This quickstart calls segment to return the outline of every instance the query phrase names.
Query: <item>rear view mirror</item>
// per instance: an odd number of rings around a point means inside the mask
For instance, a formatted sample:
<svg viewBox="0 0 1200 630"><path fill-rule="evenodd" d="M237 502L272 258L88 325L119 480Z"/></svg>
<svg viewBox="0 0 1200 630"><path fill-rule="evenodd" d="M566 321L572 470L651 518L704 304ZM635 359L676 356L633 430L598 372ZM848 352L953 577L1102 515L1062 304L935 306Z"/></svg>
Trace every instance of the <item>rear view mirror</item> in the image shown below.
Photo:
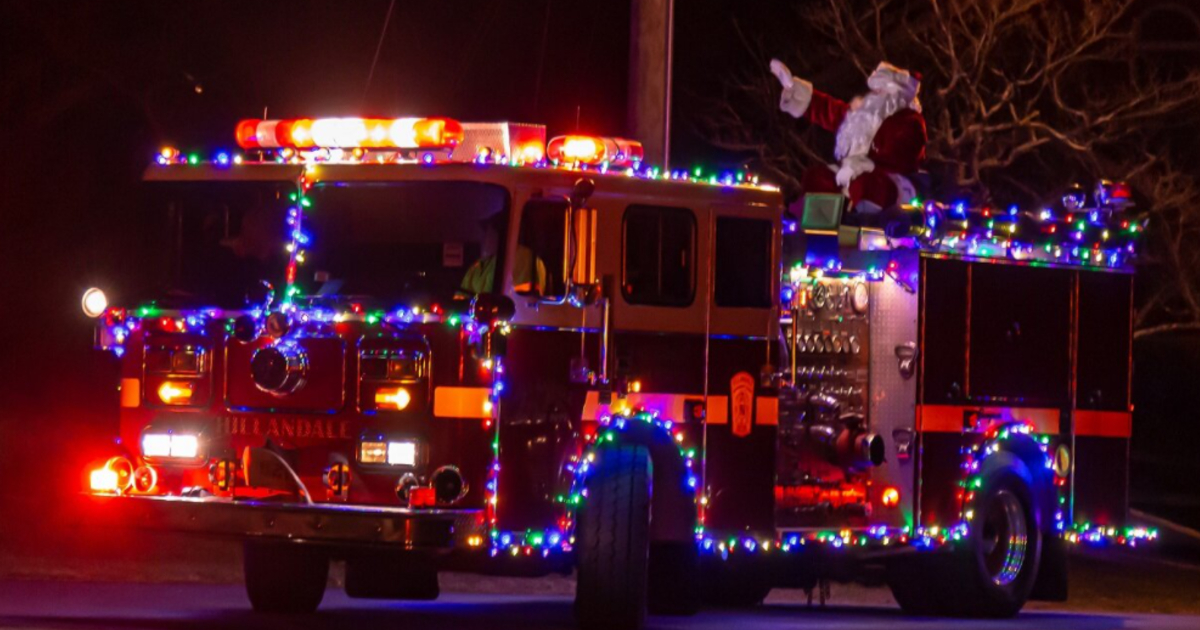
<svg viewBox="0 0 1200 630"><path fill-rule="evenodd" d="M571 283L567 298L570 304L577 307L591 306L597 303L602 296L602 291L599 283L583 284L577 284Z"/></svg>
<svg viewBox="0 0 1200 630"><path fill-rule="evenodd" d="M570 203L573 208L579 208L584 206L595 190L595 182L587 178L580 178L574 185L570 198Z"/></svg>

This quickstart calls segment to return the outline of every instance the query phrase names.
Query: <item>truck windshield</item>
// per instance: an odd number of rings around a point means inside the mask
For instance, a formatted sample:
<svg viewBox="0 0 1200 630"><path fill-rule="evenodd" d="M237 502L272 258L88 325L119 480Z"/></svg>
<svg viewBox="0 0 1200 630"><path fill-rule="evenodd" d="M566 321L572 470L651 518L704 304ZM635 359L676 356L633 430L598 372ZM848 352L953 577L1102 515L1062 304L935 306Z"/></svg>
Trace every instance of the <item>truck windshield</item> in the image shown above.
<svg viewBox="0 0 1200 630"><path fill-rule="evenodd" d="M142 246L133 254L137 291L167 307L214 307L237 309L245 307L247 293L264 280L278 286L283 280L287 262L285 216L295 185L257 182L210 182L150 183L144 189L144 205L148 216L135 228L140 232Z"/></svg>
<svg viewBox="0 0 1200 630"><path fill-rule="evenodd" d="M312 236L305 263L298 270L297 281L303 295L359 301L383 308L400 305L428 305L476 293L502 290L496 280L496 269L503 269L502 251L508 218L508 191L500 186L475 182L425 181L388 184L319 185L309 192L313 205L305 214L305 231Z"/></svg>

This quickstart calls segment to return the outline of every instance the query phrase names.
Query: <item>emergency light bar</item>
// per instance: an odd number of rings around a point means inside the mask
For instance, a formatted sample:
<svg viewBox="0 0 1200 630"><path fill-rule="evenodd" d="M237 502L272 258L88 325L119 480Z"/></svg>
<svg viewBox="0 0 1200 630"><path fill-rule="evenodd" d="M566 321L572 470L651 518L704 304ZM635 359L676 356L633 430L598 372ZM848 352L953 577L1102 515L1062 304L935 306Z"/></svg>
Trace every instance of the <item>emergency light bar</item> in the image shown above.
<svg viewBox="0 0 1200 630"><path fill-rule="evenodd" d="M564 162L597 165L607 162L611 166L628 166L635 162L640 162L644 157L643 145L639 142L620 138L609 138L574 135L554 137L547 146L546 155L549 159Z"/></svg>
<svg viewBox="0 0 1200 630"><path fill-rule="evenodd" d="M240 121L236 128L236 141L244 149L277 148L308 149L312 148L419 149L432 149L453 147L463 140L463 127L458 121L447 118L323 118L272 120L250 119Z"/></svg>

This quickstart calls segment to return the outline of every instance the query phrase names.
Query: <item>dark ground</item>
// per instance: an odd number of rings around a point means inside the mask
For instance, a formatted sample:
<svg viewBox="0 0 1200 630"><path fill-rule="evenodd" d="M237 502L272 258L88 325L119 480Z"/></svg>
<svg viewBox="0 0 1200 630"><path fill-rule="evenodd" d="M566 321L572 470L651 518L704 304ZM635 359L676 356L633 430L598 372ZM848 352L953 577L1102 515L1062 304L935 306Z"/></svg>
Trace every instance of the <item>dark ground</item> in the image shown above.
<svg viewBox="0 0 1200 630"><path fill-rule="evenodd" d="M39 513L27 503L12 503L0 527L0 625L59 627L72 624L42 600L52 594L67 601L87 603L82 609L70 605L63 615L92 616L116 615L112 625L174 628L167 620L181 615L195 623L205 620L230 628L247 625L247 604L241 589L240 545L230 541L142 531L102 529L92 526L86 518ZM1071 558L1071 597L1063 604L1031 603L1027 610L1083 613L1200 615L1200 553L1193 539L1165 531L1161 543L1148 549L1078 549ZM552 597L548 612L538 613L551 628L574 591L573 578L560 576L532 579L486 577L463 574L443 574L441 583L445 592L523 596L489 600L484 608L501 620L534 606L523 598ZM831 605L852 607L850 627L870 627L897 622L895 603L886 589L834 584ZM420 627L467 627L489 616L457 606L407 605L400 607L422 620ZM350 602L339 591L331 596L338 607L353 607L350 618L392 615L399 604ZM768 602L794 607L807 601L802 591L776 590ZM1110 618L1070 617L1063 627L1114 627ZM771 608L765 620L749 616L768 627L784 612ZM1056 616L1026 616L1042 621L1020 627L1048 627L1041 622L1060 621ZM154 610L143 609L143 594L153 594ZM340 566L335 564L330 586L341 584ZM820 613L822 620L834 623L838 617ZM13 593L29 593L30 601ZM145 616L149 621L132 623Z"/></svg>
<svg viewBox="0 0 1200 630"><path fill-rule="evenodd" d="M59 582L0 582L0 628L90 629L111 628L165 628L169 630L197 630L213 628L256 629L374 627L407 627L434 630L543 630L575 628L569 596L525 593L490 594L447 593L437 602L384 602L347 599L340 590L329 590L321 609L315 615L299 617L258 615L248 611L239 587L211 585L141 585L81 583L67 589ZM707 611L690 618L650 617L646 629L724 630L731 627L748 630L834 629L882 630L928 628L1107 630L1189 630L1200 626L1200 618L1135 614L1099 614L1052 611L1029 611L1012 620L974 621L904 617L894 608L855 604L809 609L798 603L770 599L766 605L750 611Z"/></svg>

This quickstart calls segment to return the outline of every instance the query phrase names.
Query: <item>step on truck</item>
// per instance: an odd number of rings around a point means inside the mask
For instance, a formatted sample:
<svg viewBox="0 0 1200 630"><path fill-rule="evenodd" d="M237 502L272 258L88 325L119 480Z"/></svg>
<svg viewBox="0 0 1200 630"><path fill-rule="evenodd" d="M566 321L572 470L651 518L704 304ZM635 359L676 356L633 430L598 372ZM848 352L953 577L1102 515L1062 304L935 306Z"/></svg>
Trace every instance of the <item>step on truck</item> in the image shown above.
<svg viewBox="0 0 1200 630"><path fill-rule="evenodd" d="M742 172L662 171L644 163L639 143L613 137L547 137L543 126L431 118L244 120L235 128L239 149L205 156L165 148L147 168L131 276L87 292L83 310L96 319L96 347L112 353L119 370L119 434L83 473L90 518L110 525L227 536L243 542L246 590L255 611L306 612L319 607L332 561L344 561L347 596L434 600L441 570L527 575L575 572L577 620L584 629L639 628L647 614L691 614L704 604L752 607L778 586L827 593L831 580L887 584L904 610L922 614L1010 617L1029 599L1063 600L1067 591L1067 547L1074 543L1142 545L1157 534L1128 522L1132 265L1142 223L1128 206L1127 187L1102 181L1092 201L1033 211L914 201L876 216L848 214L838 196L812 195L791 211L779 191Z"/></svg>

